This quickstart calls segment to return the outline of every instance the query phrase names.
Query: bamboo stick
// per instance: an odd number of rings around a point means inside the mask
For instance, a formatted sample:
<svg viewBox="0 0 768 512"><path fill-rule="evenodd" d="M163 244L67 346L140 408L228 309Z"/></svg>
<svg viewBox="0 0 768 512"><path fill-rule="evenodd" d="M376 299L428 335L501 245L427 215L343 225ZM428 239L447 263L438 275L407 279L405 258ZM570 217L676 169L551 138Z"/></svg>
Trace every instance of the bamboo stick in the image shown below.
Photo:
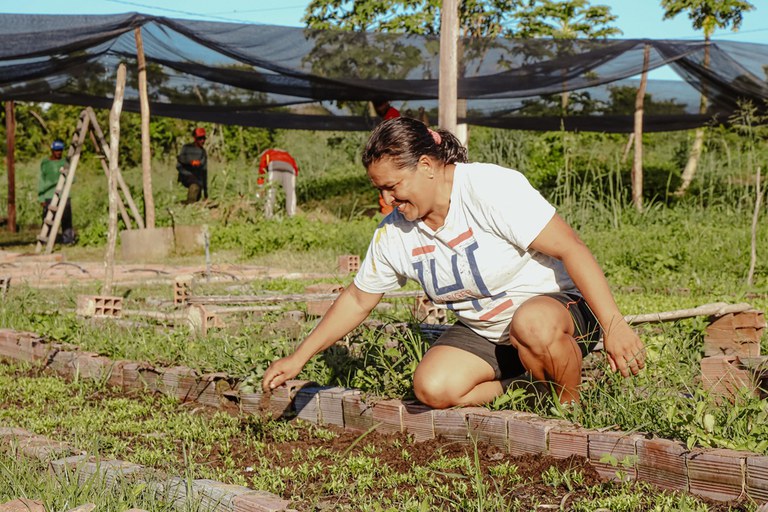
<svg viewBox="0 0 768 512"><path fill-rule="evenodd" d="M337 293L316 293L312 294L286 294L264 295L238 295L216 296L195 296L189 297L188 301L190 304L209 305L243 304L265 302L301 302L309 300L318 300L335 299L339 294ZM394 298L415 297L423 295L422 291L385 292L384 298Z"/></svg>

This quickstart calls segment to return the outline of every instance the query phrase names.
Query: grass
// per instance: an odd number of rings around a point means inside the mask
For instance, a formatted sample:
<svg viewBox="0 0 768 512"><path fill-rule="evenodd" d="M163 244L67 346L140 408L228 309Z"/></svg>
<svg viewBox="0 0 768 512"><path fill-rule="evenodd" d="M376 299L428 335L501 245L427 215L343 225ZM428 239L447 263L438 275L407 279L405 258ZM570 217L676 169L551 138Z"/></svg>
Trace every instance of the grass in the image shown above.
<svg viewBox="0 0 768 512"><path fill-rule="evenodd" d="M764 311L768 305L768 266L759 258L753 286L747 287L755 163L765 158L766 148L749 142L754 134L714 130L692 191L682 201L669 193L676 188L687 145L684 134L653 134L646 137L646 210L640 214L627 204L627 165L619 161L624 142L619 136L523 134L473 128L471 158L498 162L524 170L577 230L603 266L624 315L687 308L710 302L747 302ZM299 178L299 217L266 221L255 193L255 172L244 162L217 165L212 174L212 204L179 206L183 191L175 182L171 164L159 162L154 169L159 225L207 223L212 231L213 263L237 262L323 273L334 272L338 253L363 254L377 218L368 215L377 198L355 161L360 141L356 135L325 134L318 136L286 131L281 147L301 148L307 162ZM697 446L727 447L768 453L765 403L745 395L726 408L702 390L698 378L704 323L703 318L641 328L641 335L649 350L648 367L640 376L624 380L609 372L599 357L592 361L581 407L564 410L549 400L530 401L519 392L496 407L530 409L542 415L569 419L589 427L644 431ZM284 425L214 423L212 427L187 418L190 428L174 446L122 436L89 438L87 422L77 432L85 442L107 453L126 453L148 462L166 460L205 475L205 447L218 443L226 448L228 439L207 437L201 432L213 427L223 433L254 429L265 434L244 443L262 458L255 473L218 468L223 478L279 493L302 493L285 485L286 481L304 482L321 502L325 492L336 497L355 487L344 475L358 475L372 510L417 510L439 498L442 506L457 510L472 509L501 510L506 490L516 485L512 468L499 466L490 480L472 473L473 453L462 464L462 478L441 478L433 488L415 487L412 495L393 497L404 483L395 472L366 474L360 467L376 466L374 454L362 452L350 460L329 458L329 467L311 463L319 455L298 454L294 465L280 466L294 455L264 452L260 442L318 436L314 451L321 450L327 433L294 431ZM0 307L0 326L32 331L118 359L148 360L166 366L181 364L205 371L224 371L255 386L269 362L291 351L314 324L289 329L279 326L281 312L233 317L228 326L201 339L184 329L171 330L157 325L130 328L81 321L72 314L76 294L97 292L98 283L75 288L45 291L14 285ZM363 328L309 363L300 377L323 383L361 388L370 393L396 397L410 396L412 372L427 342L416 333ZM101 175L84 167L74 192L75 223L81 234L80 246L62 249L69 261L102 259L106 214ZM570 510L704 509L700 503L673 497L649 504L641 486L611 490L597 488L583 505L568 501ZM196 293L297 293L317 280L261 280L231 291L226 285L202 284ZM18 194L22 224L36 224L38 215L32 195L36 165L19 165ZM146 308L154 298L170 295L166 287L117 287L129 307ZM392 308L374 313L377 320L390 324L412 320L408 301L391 300ZM170 413L179 405L160 401L154 408L169 415L135 427L144 433L176 428ZM30 228L20 235L0 234L0 247L28 251L36 230ZM62 426L41 409L25 404L35 420L34 428L55 433ZM578 475L559 470L546 474L548 483L561 489L578 484ZM421 469L421 480L451 471L451 462L445 467ZM768 233L758 230L758 256L768 251ZM162 458L180 447L192 454L189 460ZM141 173L127 169L125 176L136 191ZM95 421L109 423L107 412L95 410ZM391 487L374 487L377 481L394 482ZM22 407L10 394L2 401ZM86 409L76 396L68 400ZM43 378L40 383L63 391ZM504 506L515 509L513 496ZM302 307L296 304L285 304L285 310ZM320 471L328 478L312 480Z"/></svg>
<svg viewBox="0 0 768 512"><path fill-rule="evenodd" d="M26 364L2 364L0 372L0 424L20 427L70 444L104 460L115 458L143 465L190 479L207 478L283 495L299 510L409 510L534 510L538 505L568 502L568 510L594 510L602 506L615 510L709 510L706 502L689 496L661 491L644 484L598 483L595 473L582 461L538 461L536 457L514 459L482 446L443 445L437 441L416 443L409 437L350 434L297 421L286 422L257 417L240 417L178 402L162 395L120 392L95 381L63 379ZM110 487L96 477L80 487L63 477L52 477L40 463L0 455L0 499L25 496L43 501L49 510L60 510L90 501L109 511L137 507L152 511L170 509L170 503L151 495L147 488L126 481ZM732 510L750 510L750 504L733 505Z"/></svg>

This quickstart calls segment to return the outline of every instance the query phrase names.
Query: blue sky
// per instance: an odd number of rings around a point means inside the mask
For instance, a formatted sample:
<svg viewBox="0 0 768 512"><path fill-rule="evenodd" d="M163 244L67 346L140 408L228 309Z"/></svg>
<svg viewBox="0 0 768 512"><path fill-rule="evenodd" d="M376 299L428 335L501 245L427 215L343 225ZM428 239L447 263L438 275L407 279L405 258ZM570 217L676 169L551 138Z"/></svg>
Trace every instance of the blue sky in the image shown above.
<svg viewBox="0 0 768 512"><path fill-rule="evenodd" d="M69 3L58 0L0 0L0 13L55 14L110 14L128 12L138 12L169 17L291 26L303 26L301 19L310 0L134 0L77 0ZM615 24L623 31L622 37L630 38L675 39L697 39L704 36L692 29L689 19L683 14L672 20L663 20L663 11L658 0L592 0L593 4L609 5L618 18ZM752 0L755 10L745 14L742 26L739 32L721 31L715 32L714 39L768 44L768 8L763 0ZM651 73L650 79L678 79L672 70L662 68Z"/></svg>
<svg viewBox="0 0 768 512"><path fill-rule="evenodd" d="M133 11L170 17L232 21L292 26L302 26L301 19L309 0L220 0L213 2L209 0L77 0L73 2L62 2L58 0L0 0L0 12L7 13L52 14L101 14L129 12ZM592 3L609 5L618 17L616 24L624 33L623 37L634 38L695 38L702 37L693 30L687 17L683 14L672 20L664 20L659 0L593 0ZM768 44L768 8L762 0L751 0L758 8L746 14L741 30L735 34L729 31L716 32L715 38Z"/></svg>

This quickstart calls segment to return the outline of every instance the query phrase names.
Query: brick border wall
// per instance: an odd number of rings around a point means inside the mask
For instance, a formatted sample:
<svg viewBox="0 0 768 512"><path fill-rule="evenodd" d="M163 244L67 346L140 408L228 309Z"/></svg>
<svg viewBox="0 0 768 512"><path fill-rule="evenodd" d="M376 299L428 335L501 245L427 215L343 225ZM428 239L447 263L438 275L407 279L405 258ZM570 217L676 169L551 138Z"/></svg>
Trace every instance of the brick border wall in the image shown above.
<svg viewBox="0 0 768 512"><path fill-rule="evenodd" d="M112 360L94 353L72 351L70 347L47 343L34 333L0 329L0 357L45 364L64 376L78 373L81 378L108 379L109 384L126 389L151 389L188 401L194 401L215 407L236 404L244 414L253 414L268 411L277 416L290 414L315 424L332 424L358 433L372 428L381 433L408 432L420 441L441 436L447 440L468 442L473 438L493 444L513 455L545 454L563 458L573 455L585 456L605 479L644 480L666 489L679 490L727 502L744 494L757 503L768 503L768 455L719 449L687 449L682 443L663 439L648 439L637 433L583 429L567 421L545 419L533 414L513 411L489 411L481 406L437 411L416 402L396 400L364 400L359 390L320 386L306 381L292 380L265 397L261 392L249 393L240 392L236 380L222 373L201 374L187 367L163 368L140 362ZM261 510L257 508L229 508L221 510Z"/></svg>

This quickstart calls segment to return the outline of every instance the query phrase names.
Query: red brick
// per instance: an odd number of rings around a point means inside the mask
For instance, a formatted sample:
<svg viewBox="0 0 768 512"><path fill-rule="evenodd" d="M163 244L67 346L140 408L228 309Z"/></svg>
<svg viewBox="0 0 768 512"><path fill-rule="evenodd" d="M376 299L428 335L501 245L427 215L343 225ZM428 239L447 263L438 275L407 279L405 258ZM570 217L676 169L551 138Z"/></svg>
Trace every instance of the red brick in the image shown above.
<svg viewBox="0 0 768 512"><path fill-rule="evenodd" d="M649 482L666 489L688 491L688 476L686 462L686 455L688 451L684 444L674 441L663 439L639 439L636 444L637 456L637 476L639 480Z"/></svg>
<svg viewBox="0 0 768 512"><path fill-rule="evenodd" d="M379 424L376 428L377 432L384 433L396 433L403 432L403 403L399 400L382 400L373 403L373 419L374 425Z"/></svg>
<svg viewBox="0 0 768 512"><path fill-rule="evenodd" d="M743 493L747 457L749 453L723 449L699 449L687 455L687 461L690 491L695 494L722 501L736 500Z"/></svg>
<svg viewBox="0 0 768 512"><path fill-rule="evenodd" d="M636 465L637 459L636 444L643 436L624 432L602 432L590 431L588 437L590 462L602 477L611 480L637 480Z"/></svg>
<svg viewBox="0 0 768 512"><path fill-rule="evenodd" d="M747 495L752 499L759 503L763 503L768 502L768 456L749 456L746 462L746 480L745 480Z"/></svg>
<svg viewBox="0 0 768 512"><path fill-rule="evenodd" d="M403 415L403 423L405 431L413 436L416 441L423 441L435 438L435 428L433 416L433 409L423 404L413 401L404 402Z"/></svg>

